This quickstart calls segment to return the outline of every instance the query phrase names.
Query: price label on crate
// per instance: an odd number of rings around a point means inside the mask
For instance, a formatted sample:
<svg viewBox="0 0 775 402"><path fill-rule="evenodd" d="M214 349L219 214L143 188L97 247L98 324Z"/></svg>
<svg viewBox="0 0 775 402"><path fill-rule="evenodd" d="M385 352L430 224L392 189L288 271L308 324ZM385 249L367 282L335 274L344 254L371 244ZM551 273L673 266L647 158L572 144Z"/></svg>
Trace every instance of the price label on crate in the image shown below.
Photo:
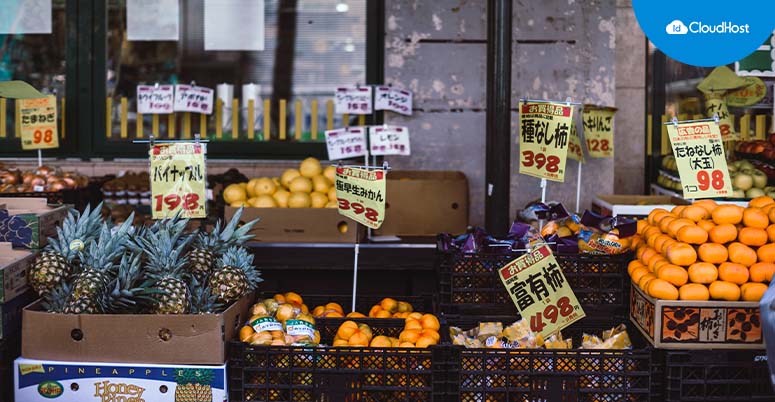
<svg viewBox="0 0 775 402"><path fill-rule="evenodd" d="M369 128L370 148L370 154L375 156L388 155L411 155L408 127L385 125L383 126L373 126Z"/></svg>
<svg viewBox="0 0 775 402"><path fill-rule="evenodd" d="M137 85L137 112L143 114L168 114L173 112L174 102L174 89L173 85L161 85L157 86L147 85Z"/></svg>
<svg viewBox="0 0 775 402"><path fill-rule="evenodd" d="M371 170L349 167L337 167L335 181L339 213L356 221L372 229L378 229L382 224L385 214L386 184L386 171L381 169Z"/></svg>
<svg viewBox="0 0 775 402"><path fill-rule="evenodd" d="M704 122L691 122L667 125L667 129L683 188L683 196L688 199L724 197L731 195L732 187L719 125L712 121Z"/></svg>
<svg viewBox="0 0 775 402"><path fill-rule="evenodd" d="M58 135L56 99L53 95L48 97L33 99L17 99L17 121L20 121L19 125L23 150L48 149L59 148Z"/></svg>
<svg viewBox="0 0 775 402"><path fill-rule="evenodd" d="M396 89L386 86L377 86L375 94L375 110L387 110L406 115L412 115L412 93L409 91Z"/></svg>
<svg viewBox="0 0 775 402"><path fill-rule="evenodd" d="M499 270L499 276L514 303L520 312L522 317L529 320L531 330L545 337L568 326L584 317L584 312L566 279L557 261L548 246L544 245L510 262Z"/></svg>
<svg viewBox="0 0 775 402"><path fill-rule="evenodd" d="M520 162L519 173L531 176L559 182L563 182L564 178L570 131L573 124L573 107L564 103L554 103L520 102L520 134L519 138L520 152Z"/></svg>
<svg viewBox="0 0 775 402"><path fill-rule="evenodd" d="M190 142L178 142L180 143L154 144L150 150L151 180L151 206L153 219L161 219L171 217L180 211L182 218L206 218L206 177L205 164L206 144Z"/></svg>
<svg viewBox="0 0 775 402"><path fill-rule="evenodd" d="M568 145L568 152L567 154L568 158L575 160L581 163L585 162L583 150L581 146L581 141L578 135L578 131L576 128L576 124L572 124L571 127Z"/></svg>
<svg viewBox="0 0 775 402"><path fill-rule="evenodd" d="M355 86L351 87L340 87L336 89L334 99L335 109L335 113L340 114L352 114L359 115L372 114L372 90L371 86Z"/></svg>
<svg viewBox="0 0 775 402"><path fill-rule="evenodd" d="M366 140L365 127L351 127L325 131L325 135L328 154L328 160L337 160L366 156L368 151Z"/></svg>
<svg viewBox="0 0 775 402"><path fill-rule="evenodd" d="M175 85L174 94L175 94L173 111L193 112L198 113L211 114L213 108L214 92L212 88L188 85Z"/></svg>
<svg viewBox="0 0 775 402"><path fill-rule="evenodd" d="M585 107L582 113L582 117L584 132L584 137L586 141L587 151L590 157L595 158L613 158L614 154L614 134L613 125L614 115L617 109L609 107L598 107L589 105Z"/></svg>

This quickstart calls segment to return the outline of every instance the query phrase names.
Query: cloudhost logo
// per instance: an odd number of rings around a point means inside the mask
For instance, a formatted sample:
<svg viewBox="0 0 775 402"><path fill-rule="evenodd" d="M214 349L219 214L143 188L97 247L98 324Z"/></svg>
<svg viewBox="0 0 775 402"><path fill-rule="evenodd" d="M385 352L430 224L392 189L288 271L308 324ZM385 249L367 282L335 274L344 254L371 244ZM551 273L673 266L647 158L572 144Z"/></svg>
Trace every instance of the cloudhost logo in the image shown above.
<svg viewBox="0 0 775 402"><path fill-rule="evenodd" d="M750 33L750 24L740 25L727 21L713 25L709 25L699 21L693 21L687 25L680 20L674 20L666 25L666 33L672 35L684 35L689 33L698 34L746 34Z"/></svg>

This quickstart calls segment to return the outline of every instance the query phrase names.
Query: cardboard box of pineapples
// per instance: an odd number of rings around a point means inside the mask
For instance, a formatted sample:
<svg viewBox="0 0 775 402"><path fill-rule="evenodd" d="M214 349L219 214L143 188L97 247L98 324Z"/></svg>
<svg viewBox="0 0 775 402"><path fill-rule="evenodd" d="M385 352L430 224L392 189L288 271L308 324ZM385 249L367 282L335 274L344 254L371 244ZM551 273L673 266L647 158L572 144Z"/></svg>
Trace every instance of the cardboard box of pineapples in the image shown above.
<svg viewBox="0 0 775 402"><path fill-rule="evenodd" d="M28 271L28 284L41 295L41 300L24 309L22 327L22 357L40 360L159 364L222 364L227 360L225 343L233 339L245 317L253 298L253 291L262 279L253 262L253 255L241 245L252 236L247 234L254 222L237 227L242 218L239 210L228 223L218 222L210 232L188 232L186 219L173 218L157 221L150 226L133 226L133 216L119 226L102 219L99 206L93 210L70 211L53 239Z"/></svg>
<svg viewBox="0 0 775 402"><path fill-rule="evenodd" d="M239 208L244 207L243 220L259 219L249 233L255 236L254 241L267 242L316 242L320 243L333 242L353 242L358 231L356 223L338 213L336 197L334 165L323 168L319 160L311 157L301 161L298 169L286 169L280 177L265 177L253 178L247 182L229 185L223 191L223 198L226 203L225 216L227 220L231 219Z"/></svg>

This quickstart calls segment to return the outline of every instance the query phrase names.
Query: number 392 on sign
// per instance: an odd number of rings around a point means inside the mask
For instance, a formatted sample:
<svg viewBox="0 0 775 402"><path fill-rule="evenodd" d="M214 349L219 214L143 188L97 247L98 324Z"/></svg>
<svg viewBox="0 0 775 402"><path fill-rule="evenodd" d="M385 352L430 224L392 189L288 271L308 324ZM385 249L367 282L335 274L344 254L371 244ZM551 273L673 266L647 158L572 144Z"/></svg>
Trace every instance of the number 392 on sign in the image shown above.
<svg viewBox="0 0 775 402"><path fill-rule="evenodd" d="M520 155L519 173L563 183L569 142L573 120L573 106L560 103L545 103L521 102L520 107L520 131L519 135Z"/></svg>

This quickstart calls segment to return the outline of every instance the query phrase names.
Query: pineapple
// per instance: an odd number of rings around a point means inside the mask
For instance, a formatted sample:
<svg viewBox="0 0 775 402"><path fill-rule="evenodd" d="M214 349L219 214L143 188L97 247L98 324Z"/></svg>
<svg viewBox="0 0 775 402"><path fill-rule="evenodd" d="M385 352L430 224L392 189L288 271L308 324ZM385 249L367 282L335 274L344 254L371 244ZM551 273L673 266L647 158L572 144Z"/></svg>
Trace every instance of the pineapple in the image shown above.
<svg viewBox="0 0 775 402"><path fill-rule="evenodd" d="M132 224L134 213L121 225L112 230L107 223L103 223L99 236L96 240L91 240L79 255L83 268L73 281L72 300L102 297L108 293L110 283L115 276L116 261L123 255L126 250L129 237L133 229Z"/></svg>
<svg viewBox="0 0 775 402"><path fill-rule="evenodd" d="M261 282L260 272L253 267L253 260L254 256L245 249L241 247L234 246L227 249L219 261L221 269L212 274L209 281L209 286L214 295L218 297L218 300L226 304L232 303L250 291L254 290L259 282Z"/></svg>
<svg viewBox="0 0 775 402"><path fill-rule="evenodd" d="M214 295L210 288L206 284L202 285L196 278L192 278L191 289L191 314L215 314L223 311L225 306L218 301L218 297Z"/></svg>
<svg viewBox="0 0 775 402"><path fill-rule="evenodd" d="M70 286L67 282L63 282L42 296L42 308L46 311L54 313L63 313L69 301L71 290Z"/></svg>
<svg viewBox="0 0 775 402"><path fill-rule="evenodd" d="M212 382L214 378L212 370L207 369L203 370L195 369L178 369L175 374L176 386L174 402L213 402Z"/></svg>
<svg viewBox="0 0 775 402"><path fill-rule="evenodd" d="M227 250L229 247L242 244L254 236L247 234L253 226L258 220L251 221L238 228L237 227L243 211L241 207L235 214L227 225L221 229L222 223L219 219L213 230L209 234L205 232L200 232L194 241L193 249L189 252L188 257L189 262L187 268L189 272L200 280L206 280L208 276L213 270L217 257Z"/></svg>
<svg viewBox="0 0 775 402"><path fill-rule="evenodd" d="M49 243L46 249L38 258L28 273L28 283L38 294L43 295L51 291L68 278L73 272L73 265L77 262L75 258L82 247L96 237L99 233L102 221L100 213L102 205L101 203L92 211L88 205L82 214L75 210L70 211L61 226L57 228L57 239L49 238Z"/></svg>

